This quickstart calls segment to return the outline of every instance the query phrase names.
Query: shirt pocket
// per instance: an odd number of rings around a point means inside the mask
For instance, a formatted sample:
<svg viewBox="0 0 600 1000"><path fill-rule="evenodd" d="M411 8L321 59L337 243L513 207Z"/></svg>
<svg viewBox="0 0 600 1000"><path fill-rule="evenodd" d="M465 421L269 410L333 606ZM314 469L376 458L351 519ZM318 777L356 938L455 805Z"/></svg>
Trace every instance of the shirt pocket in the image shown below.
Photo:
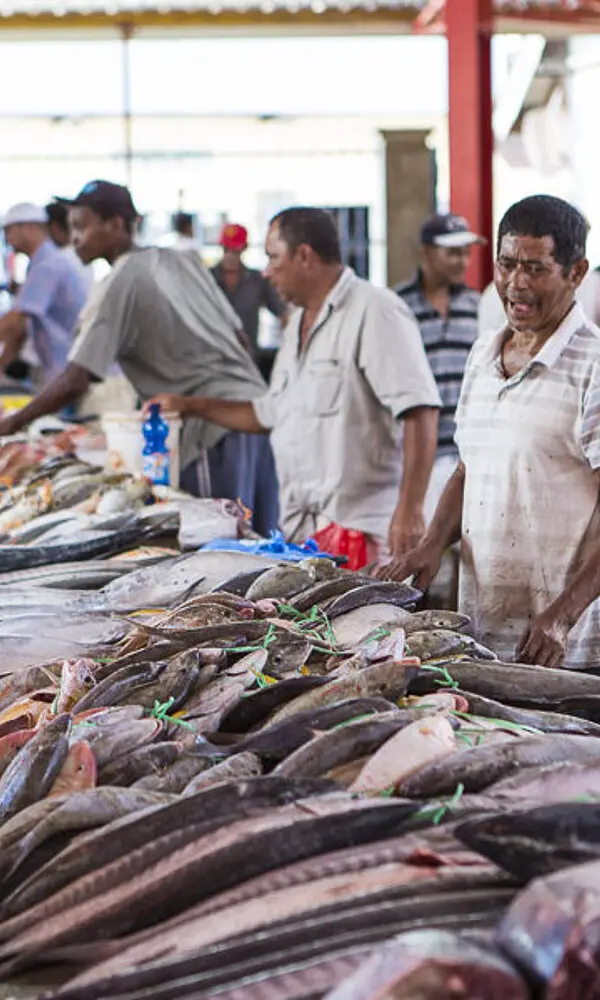
<svg viewBox="0 0 600 1000"><path fill-rule="evenodd" d="M305 376L304 404L308 413L321 417L334 415L339 412L342 406L344 374L343 366L335 359L321 360L313 359L307 366Z"/></svg>

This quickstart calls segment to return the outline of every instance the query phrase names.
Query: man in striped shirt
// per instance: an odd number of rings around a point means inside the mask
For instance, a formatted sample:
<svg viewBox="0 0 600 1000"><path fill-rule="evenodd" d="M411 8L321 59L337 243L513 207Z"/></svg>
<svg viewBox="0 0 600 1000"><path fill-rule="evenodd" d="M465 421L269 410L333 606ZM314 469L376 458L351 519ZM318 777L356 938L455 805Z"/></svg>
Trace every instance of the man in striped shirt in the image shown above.
<svg viewBox="0 0 600 1000"><path fill-rule="evenodd" d="M419 546L385 572L400 579L413 574L419 587L428 587L447 545L461 538L460 607L472 617L478 636L504 659L575 669L600 668L600 330L586 318L575 294L589 268L585 255L587 223L572 205L551 196L534 196L515 204L505 215L499 227L495 281L508 321L498 332L478 339L468 361L457 416L458 465L444 492L429 529Z"/></svg>
<svg viewBox="0 0 600 1000"><path fill-rule="evenodd" d="M414 278L394 289L410 308L419 324L425 349L442 401L439 413L437 453L425 503L426 520L430 520L443 490L455 467L458 453L455 443L455 413L468 354L477 336L479 293L464 284L473 244L483 242L469 227L465 218L452 214L439 214L428 219L422 227L420 236L421 252L420 266Z"/></svg>

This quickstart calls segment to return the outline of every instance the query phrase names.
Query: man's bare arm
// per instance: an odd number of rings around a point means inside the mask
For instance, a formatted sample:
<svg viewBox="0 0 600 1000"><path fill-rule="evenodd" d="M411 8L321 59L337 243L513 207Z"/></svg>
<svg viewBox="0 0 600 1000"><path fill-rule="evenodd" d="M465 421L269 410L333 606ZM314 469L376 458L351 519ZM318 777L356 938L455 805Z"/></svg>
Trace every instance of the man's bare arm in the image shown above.
<svg viewBox="0 0 600 1000"><path fill-rule="evenodd" d="M5 370L18 356L26 335L26 316L16 310L11 310L0 318L0 369Z"/></svg>
<svg viewBox="0 0 600 1000"><path fill-rule="evenodd" d="M199 417L207 419L228 429L249 433L268 433L268 429L261 425L257 418L252 402L241 402L205 397L191 397L166 394L159 394L145 405L146 412L152 403L159 403L163 412L175 412L184 417Z"/></svg>
<svg viewBox="0 0 600 1000"><path fill-rule="evenodd" d="M91 382L91 376L87 370L73 363L69 363L64 371L47 385L25 408L0 419L0 435L8 435L18 431L39 417L56 412L79 397L88 389Z"/></svg>
<svg viewBox="0 0 600 1000"><path fill-rule="evenodd" d="M523 662L552 667L559 667L563 662L567 647L568 633L592 602L600 596L600 537L590 548L588 556L553 603L539 615L531 620L516 650L516 657ZM596 477L600 490L600 470L596 470Z"/></svg>
<svg viewBox="0 0 600 1000"><path fill-rule="evenodd" d="M444 551L452 544L460 540L461 533L465 470L463 463L459 461L457 468L447 484L438 504L433 520L419 545L403 557L379 569L376 575L382 578L402 580L414 575L415 586L425 591L438 572Z"/></svg>
<svg viewBox="0 0 600 1000"><path fill-rule="evenodd" d="M438 409L430 407L417 407L402 415L403 429L403 474L398 502L391 521L389 531L389 548L394 557L399 558L419 544L425 532L424 503L437 448Z"/></svg>

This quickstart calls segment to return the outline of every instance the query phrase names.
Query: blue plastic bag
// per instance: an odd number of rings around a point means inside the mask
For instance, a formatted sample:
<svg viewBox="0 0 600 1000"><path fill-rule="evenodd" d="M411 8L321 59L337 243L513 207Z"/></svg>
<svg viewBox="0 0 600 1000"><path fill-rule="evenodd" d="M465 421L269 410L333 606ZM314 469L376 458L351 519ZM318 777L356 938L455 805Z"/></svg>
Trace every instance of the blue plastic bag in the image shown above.
<svg viewBox="0 0 600 1000"><path fill-rule="evenodd" d="M313 539L309 539L302 545L286 543L281 531L272 531L269 539L249 540L216 539L202 546L202 551L239 551L257 555L274 556L279 560L298 562L306 558L336 558L325 552L320 551L318 545Z"/></svg>

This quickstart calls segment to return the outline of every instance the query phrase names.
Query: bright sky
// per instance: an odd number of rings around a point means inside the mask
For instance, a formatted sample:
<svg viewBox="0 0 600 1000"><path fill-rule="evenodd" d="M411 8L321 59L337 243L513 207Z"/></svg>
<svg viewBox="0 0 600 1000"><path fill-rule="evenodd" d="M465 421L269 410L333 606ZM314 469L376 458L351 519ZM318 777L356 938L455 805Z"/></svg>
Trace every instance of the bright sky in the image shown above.
<svg viewBox="0 0 600 1000"><path fill-rule="evenodd" d="M445 112L447 100L447 68L446 45L443 39L400 36L359 38L296 38L135 40L130 44L133 113L248 114L439 114ZM3 85L0 89L0 115L67 115L119 113L122 107L122 47L119 41L0 42L0 63ZM510 46L510 35L496 41L504 50ZM504 58L496 62L501 69Z"/></svg>

